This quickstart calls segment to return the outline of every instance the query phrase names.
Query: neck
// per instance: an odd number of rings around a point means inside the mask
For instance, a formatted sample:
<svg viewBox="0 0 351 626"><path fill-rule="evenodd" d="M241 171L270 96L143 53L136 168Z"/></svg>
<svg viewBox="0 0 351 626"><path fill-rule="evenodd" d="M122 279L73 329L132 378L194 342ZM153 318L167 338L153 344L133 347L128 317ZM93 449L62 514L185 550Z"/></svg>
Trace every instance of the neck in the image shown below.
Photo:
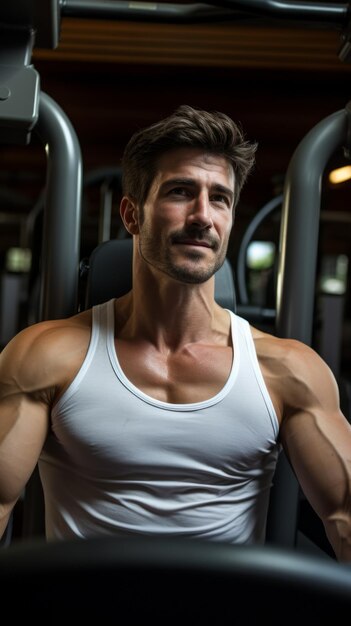
<svg viewBox="0 0 351 626"><path fill-rule="evenodd" d="M138 338L148 340L160 349L175 350L188 343L203 341L211 341L214 335L221 331L223 324L227 322L227 315L216 303L214 299L214 277L201 284L185 284L168 277L161 273L144 267L141 271L134 271L133 280L133 290L123 299L122 330L121 336L127 338Z"/></svg>

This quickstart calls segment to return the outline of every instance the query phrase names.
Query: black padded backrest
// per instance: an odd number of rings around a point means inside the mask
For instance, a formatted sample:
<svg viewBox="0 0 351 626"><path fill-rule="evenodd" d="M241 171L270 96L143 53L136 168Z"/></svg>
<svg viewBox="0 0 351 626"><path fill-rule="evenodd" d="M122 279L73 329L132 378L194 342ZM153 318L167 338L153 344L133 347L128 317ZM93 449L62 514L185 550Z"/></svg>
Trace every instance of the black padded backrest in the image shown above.
<svg viewBox="0 0 351 626"><path fill-rule="evenodd" d="M87 272L87 281L85 303L85 310L94 305L107 301L115 297L119 297L127 293L132 287L132 239L117 239L104 242L97 246L92 252L89 258Z"/></svg>
<svg viewBox="0 0 351 626"><path fill-rule="evenodd" d="M131 238L110 240L99 244L90 255L87 271L87 283L85 301L85 309L113 298L122 296L132 288L132 252L133 242ZM227 258L215 277L215 298L218 304L235 312L236 306L234 281L232 269L229 261Z"/></svg>
<svg viewBox="0 0 351 626"><path fill-rule="evenodd" d="M16 616L22 623L35 612L37 625L64 624L69 614L77 624L93 619L98 623L140 624L145 623L161 626L168 623L186 626L213 624L223 626L268 624L272 626L295 626L299 623L324 626L336 623L345 623L345 615L351 615L351 570L345 565L308 558L285 550L269 549L263 546L237 546L209 541L147 537L102 537L49 542L21 542L0 554L0 583L3 597L16 608Z"/></svg>

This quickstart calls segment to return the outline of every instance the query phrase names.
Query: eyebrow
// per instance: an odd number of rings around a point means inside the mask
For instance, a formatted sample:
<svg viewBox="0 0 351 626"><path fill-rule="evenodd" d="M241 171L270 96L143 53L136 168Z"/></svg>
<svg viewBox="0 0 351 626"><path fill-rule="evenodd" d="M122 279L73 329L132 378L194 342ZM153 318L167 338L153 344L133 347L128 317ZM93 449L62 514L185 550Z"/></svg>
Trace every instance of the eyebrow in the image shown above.
<svg viewBox="0 0 351 626"><path fill-rule="evenodd" d="M161 185L161 189L163 189L173 185L182 185L192 187L196 187L197 185L196 181L191 178L172 178L174 179L169 179L165 181ZM221 184L217 183L213 185L212 190L229 196L232 202L234 201L234 192L229 188Z"/></svg>

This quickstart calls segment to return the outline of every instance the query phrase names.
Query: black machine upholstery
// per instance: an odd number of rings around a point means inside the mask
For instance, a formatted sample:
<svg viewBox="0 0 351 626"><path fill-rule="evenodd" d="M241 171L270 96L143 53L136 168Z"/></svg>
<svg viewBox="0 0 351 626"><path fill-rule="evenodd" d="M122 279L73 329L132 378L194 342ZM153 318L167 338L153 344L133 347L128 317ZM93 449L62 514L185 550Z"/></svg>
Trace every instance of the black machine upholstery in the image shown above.
<svg viewBox="0 0 351 626"><path fill-rule="evenodd" d="M172 624L185 626L204 625L222 626L238 624L249 626L266 623L272 626L295 626L300 623L321 626L344 622L351 611L351 570L346 566L281 550L259 546L238 546L198 540L152 538L148 537L121 538L104 536L97 538L72 540L64 542L40 542L22 543L0 553L0 582L3 598L14 610L17 619L24 623L34 613L36 624L65 624L68 616L77 623L94 621L104 624L136 625L142 623L157 625Z"/></svg>

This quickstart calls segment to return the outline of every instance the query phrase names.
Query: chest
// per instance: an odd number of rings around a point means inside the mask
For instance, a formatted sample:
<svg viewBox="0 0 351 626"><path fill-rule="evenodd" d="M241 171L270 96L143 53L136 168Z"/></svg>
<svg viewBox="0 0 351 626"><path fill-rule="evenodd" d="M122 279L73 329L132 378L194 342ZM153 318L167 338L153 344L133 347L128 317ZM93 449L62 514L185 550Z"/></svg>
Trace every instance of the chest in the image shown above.
<svg viewBox="0 0 351 626"><path fill-rule="evenodd" d="M80 469L78 474L110 479L159 479L164 480L166 475L171 479L174 474L181 475L188 480L193 476L196 482L205 471L206 476L211 475L215 481L221 476L244 475L248 469L261 468L265 458L276 446L274 429L260 390L254 378L245 382L238 376L220 401L214 401L206 406L188 404L173 406L147 401L106 369L97 386L89 371L75 392L62 399L52 416L52 434L45 446L46 453L62 462L66 467L72 464Z"/></svg>
<svg viewBox="0 0 351 626"><path fill-rule="evenodd" d="M219 459L222 467L236 469L260 466L266 453L275 447L277 428L274 417L268 409L269 401L253 367L249 355L239 347L235 356L231 347L200 345L194 350L192 346L177 354L161 355L145 346L117 340L108 344L108 350L103 342L92 350L80 372L52 412L53 436L47 444L46 450L53 446L50 454L63 455L65 464L71 459L90 474L111 476L140 467L144 476L148 462L153 469L156 457L160 460L161 473L171 461L172 468L181 459L196 459L196 469L204 454L214 467ZM205 406L192 406L210 398L214 400ZM214 397L223 390L220 400ZM149 396L144 398L137 390Z"/></svg>
<svg viewBox="0 0 351 626"><path fill-rule="evenodd" d="M115 342L116 354L121 368L126 376L135 386L148 395L158 400L171 403L178 403L201 402L214 396L222 389L229 377L233 363L233 349L229 346L217 346L201 345L188 346L179 351L167 354L156 350L152 346L126 343L119 340Z"/></svg>

